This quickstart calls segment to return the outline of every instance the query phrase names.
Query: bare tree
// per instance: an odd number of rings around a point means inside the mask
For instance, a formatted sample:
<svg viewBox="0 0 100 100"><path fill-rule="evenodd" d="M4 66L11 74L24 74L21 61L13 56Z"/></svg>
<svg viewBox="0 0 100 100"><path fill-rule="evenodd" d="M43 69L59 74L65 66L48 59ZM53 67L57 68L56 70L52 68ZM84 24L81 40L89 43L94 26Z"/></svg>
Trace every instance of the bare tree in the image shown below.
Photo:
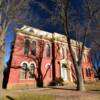
<svg viewBox="0 0 100 100"><path fill-rule="evenodd" d="M76 56L76 58L73 52L73 49L71 45L73 44L71 44L70 31L69 24L71 19L69 19L69 14L70 0L65 1L67 0L57 0L57 3L60 10L59 12L61 12L59 14L62 20L62 24L64 29L64 34L65 32L64 36L65 34L67 39L68 45L68 46L72 60L75 70L76 74L77 84L77 90L84 91L85 89L83 81L82 71L81 62L83 49L84 49L85 38L84 36L84 41L82 45L81 44L81 48L79 48L81 53L80 52L80 56L78 52ZM76 59L77 56L78 59ZM71 17L73 17L72 15Z"/></svg>
<svg viewBox="0 0 100 100"><path fill-rule="evenodd" d="M81 6L83 7L84 15L84 19L85 19L81 25L82 18L80 21L80 17L79 14L83 12L77 12L77 9L76 8L72 9L72 5L71 5L73 1L69 0L49 0L52 1L54 3L54 7L53 11L45 4L42 2L35 0L31 0L34 2L42 9L46 11L47 11L47 13L51 15L51 20L48 20L47 18L47 22L53 22L55 24L61 23L62 27L64 31L64 36L65 34L67 39L68 45L68 46L73 63L74 67L75 67L77 82L77 90L84 91L85 89L83 80L82 71L81 60L82 62L82 56L84 51L84 47L86 43L86 41L89 35L93 33L91 29L93 28L89 27L91 26L92 23L93 25L94 20L99 18L99 6L96 5L99 4L99 0L82 0L83 2L83 4ZM75 34L76 33L75 39L77 40L76 45L76 51L77 49L81 52L76 52L76 57L75 56L73 52L73 47L72 49L71 43L70 32L73 30ZM75 20L75 24L74 22ZM77 28L77 32L76 30ZM91 30L91 33L90 31ZM77 60L76 58L77 57Z"/></svg>
<svg viewBox="0 0 100 100"><path fill-rule="evenodd" d="M75 9L70 9L71 7L70 0L57 0L57 2L59 9L58 8L60 17L62 19L62 23L64 28L64 32L67 38L68 45L69 49L72 59L75 69L76 73L77 81L77 90L84 91L85 89L83 80L82 71L81 60L82 62L82 56L84 51L84 47L86 43L87 37L91 34L90 31L91 29L91 33L93 31L91 27L91 24L95 24L93 23L95 19L97 19L96 15L97 17L98 16L100 8L100 7L96 4L100 2L98 0L94 1L88 0L83 0L83 8L84 8L83 10L85 14L84 15L85 19L81 25L81 22L82 20L78 14L79 14L81 13L76 10L78 9L73 8ZM71 46L70 31L74 28L75 28L74 32L76 33L76 49L77 50L81 51L78 53L76 50L76 57L75 56L73 52L73 50ZM75 27L77 26L78 25L77 31ZM75 16L74 14L75 11ZM71 13L73 14L70 14ZM74 23L75 22L77 23Z"/></svg>
<svg viewBox="0 0 100 100"><path fill-rule="evenodd" d="M13 24L22 23L28 23L31 17L30 18L26 18L29 10L30 8L28 6L30 0L0 0L0 91L2 87L2 84L3 72L4 60L4 56L6 51L5 50L5 35L7 32L8 27L13 23Z"/></svg>
<svg viewBox="0 0 100 100"><path fill-rule="evenodd" d="M48 12L51 16L51 18L52 20L48 20L46 21L51 21L53 20L53 24L54 23L58 23L60 22L62 26L64 31L64 35L66 35L68 44L68 46L70 53L73 63L73 64L75 68L77 80L77 90L81 90L81 91L85 90L84 85L82 74L82 67L81 65L82 55L84 51L84 47L86 40L87 37L90 32L90 26L92 22L93 20L94 22L94 18L99 18L99 13L98 15L99 10L99 6L98 8L96 1L99 2L99 0L82 0L84 1L84 5L83 3L85 10L84 10L85 12L85 16L84 14L86 21L84 21L84 25L82 26L81 26L83 30L82 34L83 33L85 34L81 35L82 36L83 37L82 44L78 43L79 44L78 46L76 41L77 48L79 47L80 53L76 53L78 54L76 55L78 59L76 61L76 58L75 58L71 44L70 33L71 28L69 27L71 26L70 23L71 23L73 18L77 21L78 16L74 16L70 14L70 6L71 6L70 4L71 0L52 0L50 1L54 2L55 6L54 7L54 11L53 11L47 6L39 1L35 0L31 0L35 3L38 4L41 8L42 9ZM19 0L15 2L12 0L13 7L11 6L6 9L10 8L10 12L9 14L14 16L9 18L14 19L16 19L16 11L22 11L20 10L19 9L21 4L21 10L22 8L23 10L23 6L22 6L24 3L21 3L27 1L28 3L28 0L21 0L23 1L21 2L18 2ZM4 32L2 27L0 27L1 29L1 33L3 33L3 35L1 39L5 40L4 39L4 33L6 32ZM77 37L80 36L80 35L76 34L76 40L80 41L79 40ZM2 0L1 4L2 3L3 5L7 4L3 2L4 1L6 0ZM3 49L4 40L1 45ZM80 23L78 20L77 24L80 25ZM1 5L2 9L6 7L8 6L2 7ZM0 26L6 26L4 25L6 24L2 25ZM74 31L76 33L77 33L75 29ZM10 24L8 23L7 27ZM72 25L75 26L75 23ZM19 3L19 5L15 5L17 4ZM28 4L26 3L25 3L25 5ZM7 21L8 22L11 22L9 21L11 20ZM14 8L14 9L11 8L15 7ZM7 13L9 11L8 9ZM8 4L9 4L9 2L7 3ZM12 14L11 12L12 10ZM13 13L14 11L14 15ZM4 29L6 29L5 27ZM3 52L2 54L4 54ZM3 61L2 59L1 61ZM19 13L18 14L19 16Z"/></svg>
<svg viewBox="0 0 100 100"><path fill-rule="evenodd" d="M99 73L98 74L98 70L100 66L100 53L99 55L100 48L100 44L98 43L94 40L92 43L91 52L91 56L92 54L91 59L93 66L95 74L96 78L97 77Z"/></svg>

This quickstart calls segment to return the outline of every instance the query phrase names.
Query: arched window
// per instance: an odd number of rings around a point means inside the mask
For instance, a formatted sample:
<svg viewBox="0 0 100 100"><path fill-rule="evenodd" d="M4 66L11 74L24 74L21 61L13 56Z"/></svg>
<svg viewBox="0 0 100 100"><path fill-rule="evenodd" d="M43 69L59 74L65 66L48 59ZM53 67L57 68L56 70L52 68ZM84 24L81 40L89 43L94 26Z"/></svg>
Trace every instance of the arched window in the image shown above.
<svg viewBox="0 0 100 100"><path fill-rule="evenodd" d="M28 56L30 46L30 42L27 38L25 41L24 48L24 54L27 54Z"/></svg>
<svg viewBox="0 0 100 100"><path fill-rule="evenodd" d="M25 64L24 62L21 67L21 79L26 79L27 66L26 62Z"/></svg>
<svg viewBox="0 0 100 100"><path fill-rule="evenodd" d="M34 78L35 65L33 64L30 65L29 74L29 78Z"/></svg>
<svg viewBox="0 0 100 100"><path fill-rule="evenodd" d="M36 54L36 41L32 41L31 48L31 54L35 56Z"/></svg>
<svg viewBox="0 0 100 100"><path fill-rule="evenodd" d="M50 57L50 45L48 43L46 46L46 57Z"/></svg>

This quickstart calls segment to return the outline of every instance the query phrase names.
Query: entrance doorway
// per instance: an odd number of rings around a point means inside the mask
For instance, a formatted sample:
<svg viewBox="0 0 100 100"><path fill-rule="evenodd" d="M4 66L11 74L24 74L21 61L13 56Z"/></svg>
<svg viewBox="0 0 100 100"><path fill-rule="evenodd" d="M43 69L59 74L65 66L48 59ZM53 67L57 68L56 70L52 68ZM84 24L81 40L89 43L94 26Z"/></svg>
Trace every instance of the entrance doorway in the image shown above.
<svg viewBox="0 0 100 100"><path fill-rule="evenodd" d="M67 71L66 64L61 64L61 77L62 77L64 81L68 80Z"/></svg>

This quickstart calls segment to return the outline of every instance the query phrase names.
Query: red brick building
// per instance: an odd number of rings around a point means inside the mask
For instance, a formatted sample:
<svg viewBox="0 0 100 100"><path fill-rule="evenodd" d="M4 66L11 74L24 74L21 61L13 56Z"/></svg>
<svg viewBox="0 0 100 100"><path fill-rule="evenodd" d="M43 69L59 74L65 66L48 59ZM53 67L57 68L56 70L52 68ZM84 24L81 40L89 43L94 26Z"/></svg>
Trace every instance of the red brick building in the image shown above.
<svg viewBox="0 0 100 100"><path fill-rule="evenodd" d="M62 77L65 82L73 82L75 79L75 73L72 61L71 60L70 54L68 49L68 45L66 40L66 36L56 33L51 33L34 28L26 26L25 26L20 29L17 29L12 53L9 65L9 74L7 87L10 88L16 86L22 86L27 85L31 86L32 85L37 86L38 83L38 85L41 83L41 81L44 86L48 85L51 80L55 77L57 78ZM85 47L82 60L82 67L83 77L85 81L92 80L94 80L94 74L92 70L92 64L90 58L90 49ZM73 46L73 51L76 57L76 51L75 40L71 40L72 48ZM77 61L77 56L76 59Z"/></svg>

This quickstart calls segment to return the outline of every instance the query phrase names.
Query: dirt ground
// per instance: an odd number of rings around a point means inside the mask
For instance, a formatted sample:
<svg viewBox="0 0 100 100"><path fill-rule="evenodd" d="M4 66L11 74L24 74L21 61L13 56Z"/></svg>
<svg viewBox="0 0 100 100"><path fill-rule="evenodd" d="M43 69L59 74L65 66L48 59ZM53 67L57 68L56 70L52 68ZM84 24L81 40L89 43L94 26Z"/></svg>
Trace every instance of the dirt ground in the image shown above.
<svg viewBox="0 0 100 100"><path fill-rule="evenodd" d="M41 95L45 95L52 96L56 99L54 100L100 100L100 80L99 82L88 84L86 84L86 89L88 90L84 92L80 92L75 90L75 86L69 85L62 86L56 87L41 88L31 89L24 89L8 90L3 90L2 95L3 93L3 96L15 97L16 96L22 95L24 94L28 96L28 94L33 95L33 94L38 96ZM8 99L6 100L14 100L10 98ZM30 99L26 99L24 100L28 100ZM32 98L31 100L33 100Z"/></svg>

